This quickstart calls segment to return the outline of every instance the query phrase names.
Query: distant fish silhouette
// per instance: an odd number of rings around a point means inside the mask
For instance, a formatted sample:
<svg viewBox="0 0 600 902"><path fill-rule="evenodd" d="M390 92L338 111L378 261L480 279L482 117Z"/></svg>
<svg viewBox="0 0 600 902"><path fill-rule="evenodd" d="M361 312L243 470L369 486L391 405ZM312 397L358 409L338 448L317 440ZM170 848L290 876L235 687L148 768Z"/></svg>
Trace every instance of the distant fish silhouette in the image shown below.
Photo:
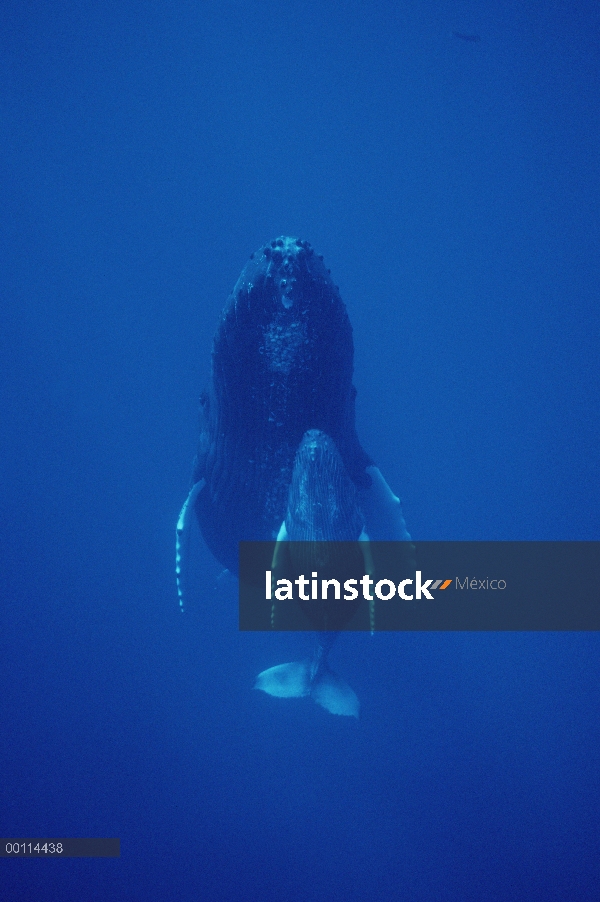
<svg viewBox="0 0 600 902"><path fill-rule="evenodd" d="M461 40L472 43L481 41L480 35L476 34L471 34L453 31L452 36Z"/></svg>

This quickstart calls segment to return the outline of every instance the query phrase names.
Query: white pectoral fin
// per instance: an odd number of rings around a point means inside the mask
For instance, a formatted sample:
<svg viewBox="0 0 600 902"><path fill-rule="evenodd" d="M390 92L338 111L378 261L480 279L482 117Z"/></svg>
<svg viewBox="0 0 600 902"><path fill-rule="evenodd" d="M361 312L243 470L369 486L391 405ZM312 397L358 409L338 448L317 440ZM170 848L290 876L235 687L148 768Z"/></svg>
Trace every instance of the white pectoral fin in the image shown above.
<svg viewBox="0 0 600 902"><path fill-rule="evenodd" d="M185 598L185 586L189 557L191 526L195 502L199 493L205 485L205 480L203 479L193 485L186 499L180 513L176 529L176 575L177 589L180 607L183 611Z"/></svg>
<svg viewBox="0 0 600 902"><path fill-rule="evenodd" d="M411 537L407 530L402 511L400 499L394 494L377 467L371 466L366 471L371 478L372 484L370 488L361 490L360 495L360 501L365 523L365 531L372 541L410 541Z"/></svg>
<svg viewBox="0 0 600 902"><path fill-rule="evenodd" d="M363 528L359 539L360 547L362 554L365 567L365 573L373 577L375 570L372 553L370 545L370 537Z"/></svg>
<svg viewBox="0 0 600 902"><path fill-rule="evenodd" d="M285 522L285 519L281 526L277 537L272 560L271 568L275 582L278 576L284 572L288 562L289 551L288 544L289 540Z"/></svg>
<svg viewBox="0 0 600 902"><path fill-rule="evenodd" d="M278 533L276 541L279 542L284 542L288 541L288 536L285 519L282 523Z"/></svg>

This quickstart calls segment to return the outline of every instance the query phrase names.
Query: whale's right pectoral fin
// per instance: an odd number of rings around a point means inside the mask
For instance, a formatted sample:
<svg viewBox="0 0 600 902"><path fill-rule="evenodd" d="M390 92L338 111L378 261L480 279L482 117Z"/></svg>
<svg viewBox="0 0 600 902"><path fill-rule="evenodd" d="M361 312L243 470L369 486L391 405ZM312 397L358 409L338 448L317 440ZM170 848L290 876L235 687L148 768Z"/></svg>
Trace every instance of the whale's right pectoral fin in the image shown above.
<svg viewBox="0 0 600 902"><path fill-rule="evenodd" d="M192 519L195 503L199 493L205 485L206 480L202 479L194 484L185 501L179 516L176 529L176 578L180 609L184 609L186 590L186 583L189 566L190 540Z"/></svg>
<svg viewBox="0 0 600 902"><path fill-rule="evenodd" d="M271 569L275 579L280 575L283 575L289 567L289 539L284 519L280 528L276 539L271 566Z"/></svg>
<svg viewBox="0 0 600 902"><path fill-rule="evenodd" d="M393 492L377 467L369 466L366 471L371 478L372 483L370 488L361 490L360 495L360 504L365 522L365 530L371 541L410 541L411 537L407 530L402 511L400 499Z"/></svg>

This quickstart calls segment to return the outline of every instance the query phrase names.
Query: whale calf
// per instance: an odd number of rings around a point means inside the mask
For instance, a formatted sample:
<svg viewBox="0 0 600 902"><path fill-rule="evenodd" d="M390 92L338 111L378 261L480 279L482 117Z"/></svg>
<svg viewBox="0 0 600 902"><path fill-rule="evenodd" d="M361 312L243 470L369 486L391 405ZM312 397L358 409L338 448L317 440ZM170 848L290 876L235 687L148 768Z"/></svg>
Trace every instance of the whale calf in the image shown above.
<svg viewBox="0 0 600 902"><path fill-rule="evenodd" d="M289 492L286 515L279 532L272 563L272 578L275 586L279 576L317 571L322 575L341 572L362 574L368 568L367 537L364 531L364 518L360 510L358 493L347 472L334 442L322 431L310 430L304 436L296 455ZM260 673L254 687L276 697L310 697L331 713L359 717L359 701L350 686L329 668L327 658L330 650L339 633L348 623L360 604L360 599L348 602L332 597L325 600L308 599L299 603L315 628L320 630L312 659L275 666Z"/></svg>

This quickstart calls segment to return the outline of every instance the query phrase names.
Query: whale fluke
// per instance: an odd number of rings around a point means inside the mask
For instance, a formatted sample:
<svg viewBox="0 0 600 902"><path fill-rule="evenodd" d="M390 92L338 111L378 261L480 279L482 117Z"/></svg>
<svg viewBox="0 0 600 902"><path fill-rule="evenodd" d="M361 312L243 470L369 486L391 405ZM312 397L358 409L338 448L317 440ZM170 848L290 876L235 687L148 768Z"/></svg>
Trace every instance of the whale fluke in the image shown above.
<svg viewBox="0 0 600 902"><path fill-rule="evenodd" d="M314 701L333 714L359 717L360 703L358 698L350 686L340 677L326 665L313 683L310 694Z"/></svg>
<svg viewBox="0 0 600 902"><path fill-rule="evenodd" d="M296 698L310 696L318 704L333 714L359 717L360 704L356 695L348 684L325 664L320 668L315 677L311 679L312 663L308 660L274 666L260 673L254 686L270 695L281 698Z"/></svg>
<svg viewBox="0 0 600 902"><path fill-rule="evenodd" d="M254 688L259 689L274 697L283 698L297 698L306 696L310 694L310 662L307 660L274 666L263 671L258 675Z"/></svg>

